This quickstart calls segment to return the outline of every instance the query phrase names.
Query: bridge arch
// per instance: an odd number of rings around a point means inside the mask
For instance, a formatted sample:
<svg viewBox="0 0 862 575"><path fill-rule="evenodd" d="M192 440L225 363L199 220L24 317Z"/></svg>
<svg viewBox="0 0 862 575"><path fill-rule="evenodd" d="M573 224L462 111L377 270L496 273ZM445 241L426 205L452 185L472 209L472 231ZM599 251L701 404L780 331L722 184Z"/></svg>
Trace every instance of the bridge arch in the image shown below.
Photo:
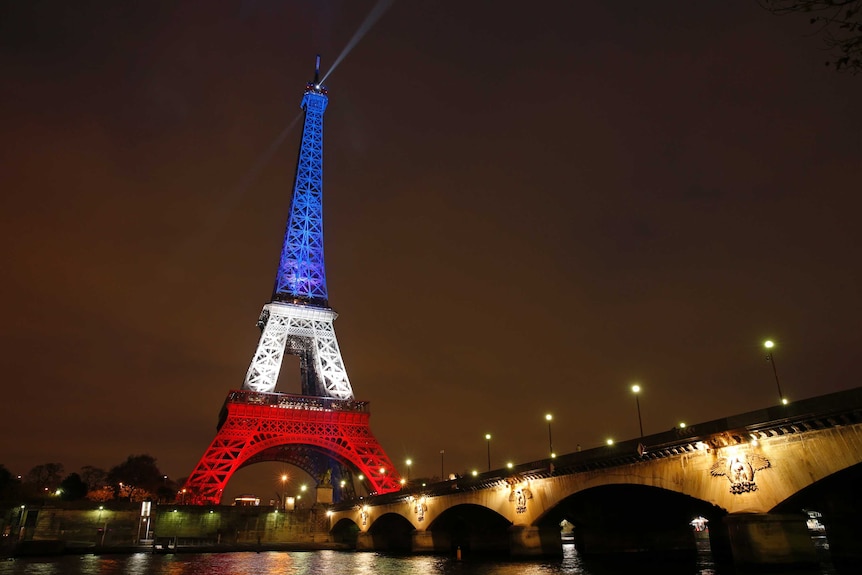
<svg viewBox="0 0 862 575"><path fill-rule="evenodd" d="M415 529L412 523L400 513L388 512L376 518L369 527L363 545L368 545L372 549L378 551L401 552L410 552L413 548L413 533Z"/></svg>
<svg viewBox="0 0 862 575"><path fill-rule="evenodd" d="M510 520L496 511L482 505L471 503L464 503L447 508L433 519L426 529L434 540L436 551L459 550L465 553L507 553L509 549L509 530L513 524Z"/></svg>
<svg viewBox="0 0 862 575"><path fill-rule="evenodd" d="M533 525L542 528L558 527L564 520L574 526L573 537L579 553L587 555L638 551L664 555L693 556L697 553L695 529L691 522L699 517L706 520L706 524L720 525L727 511L710 503L679 492L648 485L625 483L613 483L581 489L569 495L534 520Z"/></svg>
<svg viewBox="0 0 862 575"><path fill-rule="evenodd" d="M338 543L342 543L355 546L360 532L360 527L356 522L348 518L342 518L333 524L330 530L330 535L333 541Z"/></svg>
<svg viewBox="0 0 862 575"><path fill-rule="evenodd" d="M804 513L809 514L811 526L816 529L820 527L815 521L822 525L823 533L828 541L832 562L839 571L858 572L862 561L862 551L859 547L860 534L859 519L862 515L862 462L820 479L781 502L769 512L778 513Z"/></svg>

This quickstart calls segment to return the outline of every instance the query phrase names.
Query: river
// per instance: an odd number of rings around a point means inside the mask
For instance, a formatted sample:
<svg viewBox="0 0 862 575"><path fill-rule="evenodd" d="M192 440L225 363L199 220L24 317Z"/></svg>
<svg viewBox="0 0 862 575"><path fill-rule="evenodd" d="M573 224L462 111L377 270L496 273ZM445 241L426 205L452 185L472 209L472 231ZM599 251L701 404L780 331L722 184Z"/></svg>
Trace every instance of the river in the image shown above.
<svg viewBox="0 0 862 575"><path fill-rule="evenodd" d="M669 575L735 575L732 569L718 570L708 554L700 554L697 560L685 564L640 562L624 564L581 560L573 545L563 545L563 558L554 560L505 561L464 558L460 561L453 557L391 555L368 552L338 551L287 551L160 555L148 553L138 553L126 555L72 555L40 559L32 558L7 559L0 562L0 575L311 575L559 575L630 575L639 573ZM820 569L804 575L837 575L835 571L826 564Z"/></svg>

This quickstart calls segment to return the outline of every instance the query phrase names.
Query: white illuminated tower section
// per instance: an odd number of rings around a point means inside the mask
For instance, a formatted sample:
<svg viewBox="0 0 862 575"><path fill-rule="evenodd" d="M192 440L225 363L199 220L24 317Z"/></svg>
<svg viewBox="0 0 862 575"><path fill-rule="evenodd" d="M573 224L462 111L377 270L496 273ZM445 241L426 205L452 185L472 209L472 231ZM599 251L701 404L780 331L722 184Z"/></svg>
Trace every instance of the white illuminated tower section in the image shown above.
<svg viewBox="0 0 862 575"><path fill-rule="evenodd" d="M269 393L275 390L284 355L288 353L300 357L302 395L353 400L353 394L332 324L337 315L328 305L323 239L323 117L328 101L326 88L319 84L319 56L314 81L307 84L301 104L304 111L304 125L288 221L271 303L264 305L258 324L262 331L259 343L244 381L243 389Z"/></svg>

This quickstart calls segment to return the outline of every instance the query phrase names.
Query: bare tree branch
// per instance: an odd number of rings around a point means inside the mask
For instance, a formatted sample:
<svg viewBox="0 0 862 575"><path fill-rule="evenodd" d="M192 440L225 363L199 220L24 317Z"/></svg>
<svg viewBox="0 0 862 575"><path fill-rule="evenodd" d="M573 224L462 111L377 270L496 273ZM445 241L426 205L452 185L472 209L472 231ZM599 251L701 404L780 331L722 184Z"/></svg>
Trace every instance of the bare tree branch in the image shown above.
<svg viewBox="0 0 862 575"><path fill-rule="evenodd" d="M862 71L862 0L758 0L761 6L772 13L778 15L801 13L811 14L809 23L818 27L818 33L823 39L824 45L836 55L825 64L835 66L836 70L856 74Z"/></svg>

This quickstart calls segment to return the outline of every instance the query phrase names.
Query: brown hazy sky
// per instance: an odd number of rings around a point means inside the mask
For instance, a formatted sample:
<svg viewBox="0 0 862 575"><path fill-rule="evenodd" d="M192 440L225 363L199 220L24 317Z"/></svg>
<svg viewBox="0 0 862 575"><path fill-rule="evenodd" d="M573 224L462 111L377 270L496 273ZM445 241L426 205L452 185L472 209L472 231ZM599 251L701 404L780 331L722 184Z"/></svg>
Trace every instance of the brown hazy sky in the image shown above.
<svg viewBox="0 0 862 575"><path fill-rule="evenodd" d="M326 251L330 304L341 315L334 326L357 398L371 401L373 431L397 466L411 456L414 476L439 474L439 450L445 448L447 473L485 467L485 432L491 432L493 465L538 459L547 453L546 411L554 413L554 448L567 452L637 435L637 412L628 385L638 380L646 434L775 404L778 392L760 342L773 337L782 388L793 399L856 387L862 322L860 301L862 78L834 73L804 17L773 17L751 0L616 2L396 1L330 76L324 138ZM271 293L290 197L300 133L295 127L253 178L255 167L295 116L318 51L327 70L373 7L374 1L75 2L0 1L2 252L2 463L17 474L46 461L110 467L133 453L150 453L171 477L188 475L215 434L218 413L228 390L239 387L260 335L254 323ZM295 363L280 391L298 391Z"/></svg>

